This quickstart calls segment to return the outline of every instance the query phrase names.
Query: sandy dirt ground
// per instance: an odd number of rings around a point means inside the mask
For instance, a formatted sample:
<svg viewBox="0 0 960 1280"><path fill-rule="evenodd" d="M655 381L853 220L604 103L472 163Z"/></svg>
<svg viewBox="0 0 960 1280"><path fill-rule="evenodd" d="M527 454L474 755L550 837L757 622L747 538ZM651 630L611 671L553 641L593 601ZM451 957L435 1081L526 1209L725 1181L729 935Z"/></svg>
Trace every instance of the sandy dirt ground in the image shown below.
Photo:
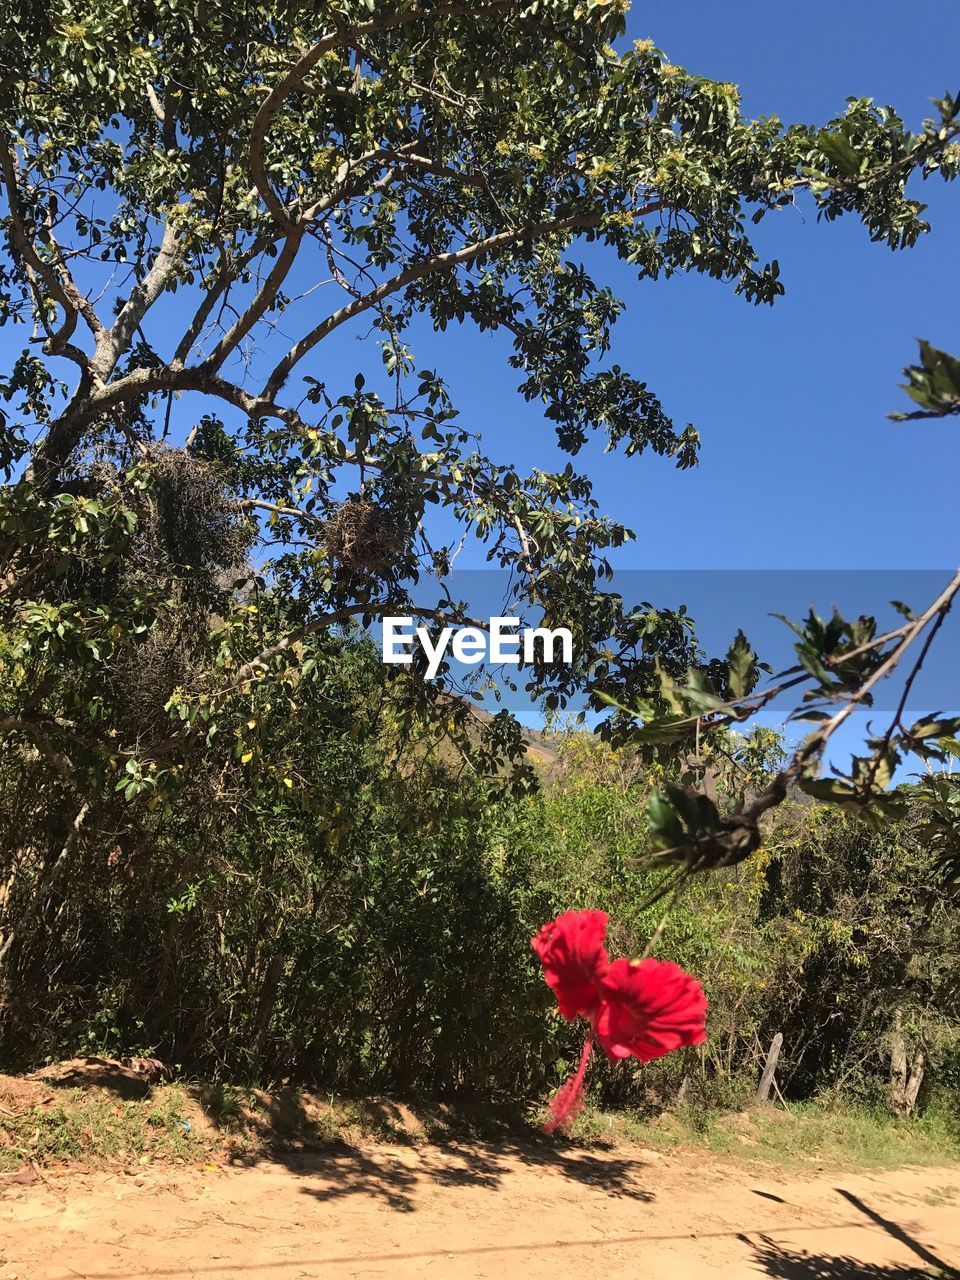
<svg viewBox="0 0 960 1280"><path fill-rule="evenodd" d="M441 1277L445 1280L503 1280L507 1278L650 1280L772 1276L787 1280L910 1280L960 1273L960 1167L842 1175L812 1167L806 1177L689 1154L663 1156L643 1149L587 1150L466 1142L441 1147L372 1145L251 1167L135 1166L127 1171L27 1170L0 1179L0 1280L115 1280L137 1277L249 1277L253 1280Z"/></svg>

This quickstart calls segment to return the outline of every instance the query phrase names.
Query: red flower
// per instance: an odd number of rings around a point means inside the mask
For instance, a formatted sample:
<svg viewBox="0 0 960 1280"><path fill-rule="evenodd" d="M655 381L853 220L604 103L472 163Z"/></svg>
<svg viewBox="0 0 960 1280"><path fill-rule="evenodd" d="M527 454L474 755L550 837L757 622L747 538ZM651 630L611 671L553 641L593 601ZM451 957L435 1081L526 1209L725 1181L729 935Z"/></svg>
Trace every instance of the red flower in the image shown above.
<svg viewBox="0 0 960 1280"><path fill-rule="evenodd" d="M600 983L609 966L609 960L603 945L608 918L606 913L596 910L569 911L541 927L531 944L541 962L547 983L555 993L561 1015L570 1022L580 1015L592 1020L597 1013L601 999Z"/></svg>
<svg viewBox="0 0 960 1280"><path fill-rule="evenodd" d="M645 1063L678 1048L702 1043L706 1039L705 1024L707 1001L699 982L674 963L650 958L640 961L616 960L610 965L600 982L603 997L594 1023L598 1040L609 1058L618 1059L634 1056Z"/></svg>
<svg viewBox="0 0 960 1280"><path fill-rule="evenodd" d="M603 946L608 916L597 910L569 911L541 927L531 944L541 961L546 981L555 993L561 1015L571 1021L582 1015L591 1025L577 1070L550 1101L551 1118L544 1126L546 1132L569 1127L583 1105L585 1076L594 1037L612 1060L634 1057L646 1063L678 1048L702 1043L706 1039L705 1024L707 1001L699 981L671 962L648 959L633 961L618 959L611 963Z"/></svg>

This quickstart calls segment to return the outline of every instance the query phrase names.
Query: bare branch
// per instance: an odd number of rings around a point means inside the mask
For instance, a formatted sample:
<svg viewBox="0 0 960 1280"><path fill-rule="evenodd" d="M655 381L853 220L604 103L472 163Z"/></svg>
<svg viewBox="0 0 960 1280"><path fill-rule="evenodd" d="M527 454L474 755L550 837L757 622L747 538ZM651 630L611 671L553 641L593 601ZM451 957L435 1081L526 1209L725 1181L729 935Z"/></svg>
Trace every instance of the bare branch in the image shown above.
<svg viewBox="0 0 960 1280"><path fill-rule="evenodd" d="M109 377L121 355L125 352L137 328L150 308L162 292L179 256L178 231L172 219L168 217L159 249L153 263L143 280L135 286L110 331L102 336L91 366L95 376L105 381Z"/></svg>
<svg viewBox="0 0 960 1280"><path fill-rule="evenodd" d="M164 109L153 86L148 80L145 85L145 91L148 102L154 115L160 124L165 126L166 120Z"/></svg>
<svg viewBox="0 0 960 1280"><path fill-rule="evenodd" d="M214 281L205 291L201 302L194 316L179 342L171 364L171 368L178 369L184 365L208 321L213 308L246 266L275 239L274 235L260 235L233 263L226 249L221 250L221 262Z"/></svg>
<svg viewBox="0 0 960 1280"><path fill-rule="evenodd" d="M273 303L282 284L294 263L301 244L304 232L303 226L295 226L286 231L283 247L266 279L251 304L224 336L208 359L204 362L204 366L211 369L219 368L228 355L241 341Z"/></svg>
<svg viewBox="0 0 960 1280"><path fill-rule="evenodd" d="M78 289L62 257L58 255L58 262L56 268L41 257L27 231L20 198L16 159L9 143L5 139L0 148L0 166L9 207L12 243L27 267L41 279L49 292L64 311L64 322L60 329L50 340L51 354L62 354L75 328L78 315L84 319L95 338L99 340L104 332L104 328L89 301ZM72 348L74 354L80 349Z"/></svg>
<svg viewBox="0 0 960 1280"><path fill-rule="evenodd" d="M274 514L295 519L307 524L323 525L323 521L320 517L295 507L283 506L260 499L245 498L239 501L238 506L241 510L264 510Z"/></svg>

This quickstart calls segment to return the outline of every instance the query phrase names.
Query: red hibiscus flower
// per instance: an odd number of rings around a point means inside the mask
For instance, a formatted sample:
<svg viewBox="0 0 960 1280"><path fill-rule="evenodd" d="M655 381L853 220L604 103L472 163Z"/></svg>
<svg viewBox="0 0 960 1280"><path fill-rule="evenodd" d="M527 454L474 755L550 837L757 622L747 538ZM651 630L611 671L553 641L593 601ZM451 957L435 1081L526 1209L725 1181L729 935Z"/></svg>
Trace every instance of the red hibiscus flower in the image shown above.
<svg viewBox="0 0 960 1280"><path fill-rule="evenodd" d="M707 1001L699 981L671 962L648 959L633 961L618 959L611 963L603 946L608 916L596 910L570 911L541 927L531 944L541 962L547 983L555 993L561 1015L571 1021L580 1015L589 1021L591 1029L584 1044L579 1066L550 1102L551 1118L544 1127L548 1133L561 1126L569 1126L583 1105L583 1083L594 1037L612 1060L634 1057L646 1063L678 1048L701 1043L706 1039L705 1024Z"/></svg>
<svg viewBox="0 0 960 1280"><path fill-rule="evenodd" d="M531 943L541 962L547 983L555 993L561 1015L570 1022L580 1015L592 1020L600 1004L600 983L609 966L609 960L603 944L608 918L606 913L596 910L573 911L569 910L555 920L543 925Z"/></svg>
<svg viewBox="0 0 960 1280"><path fill-rule="evenodd" d="M640 961L614 960L601 980L602 999L594 1025L599 1043L612 1060L634 1056L645 1063L681 1047L699 1044L706 1040L705 1023L707 1001L699 982L674 963L650 958Z"/></svg>

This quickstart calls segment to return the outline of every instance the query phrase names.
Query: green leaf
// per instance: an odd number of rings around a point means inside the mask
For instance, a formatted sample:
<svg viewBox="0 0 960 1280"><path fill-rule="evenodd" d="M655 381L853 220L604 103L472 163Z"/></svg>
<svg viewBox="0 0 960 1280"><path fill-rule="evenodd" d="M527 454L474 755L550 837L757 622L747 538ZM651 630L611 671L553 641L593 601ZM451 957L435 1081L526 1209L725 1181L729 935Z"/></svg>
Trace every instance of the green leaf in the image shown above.
<svg viewBox="0 0 960 1280"><path fill-rule="evenodd" d="M856 802L857 797L853 787L848 783L836 778L824 779L801 779L798 785L802 791L811 796L825 802L842 804Z"/></svg>
<svg viewBox="0 0 960 1280"><path fill-rule="evenodd" d="M935 738L953 738L960 730L960 717L927 717L915 723L908 732L908 737L920 739Z"/></svg>
<svg viewBox="0 0 960 1280"><path fill-rule="evenodd" d="M684 832L683 827L673 807L667 798L661 791L653 789L647 801L647 815L653 837L661 848L672 848L684 844Z"/></svg>
<svg viewBox="0 0 960 1280"><path fill-rule="evenodd" d="M737 634L726 656L728 668L728 681L733 697L739 699L752 692L759 678L759 668L756 654L742 630L738 630Z"/></svg>
<svg viewBox="0 0 960 1280"><path fill-rule="evenodd" d="M840 172L846 176L854 176L860 173L863 166L860 156L843 135L821 131L818 135L817 141L820 149Z"/></svg>

